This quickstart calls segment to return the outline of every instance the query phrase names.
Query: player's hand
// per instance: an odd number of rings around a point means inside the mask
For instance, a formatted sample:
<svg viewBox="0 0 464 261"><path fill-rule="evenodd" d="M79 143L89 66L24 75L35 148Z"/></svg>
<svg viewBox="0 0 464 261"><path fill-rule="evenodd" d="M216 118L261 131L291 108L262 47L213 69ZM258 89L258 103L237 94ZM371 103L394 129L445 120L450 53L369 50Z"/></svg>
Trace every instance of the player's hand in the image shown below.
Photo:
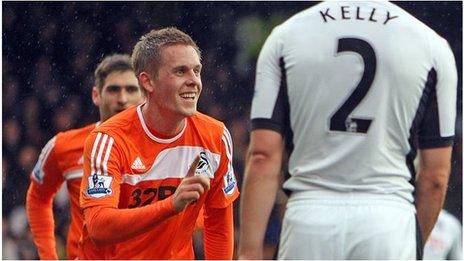
<svg viewBox="0 0 464 261"><path fill-rule="evenodd" d="M201 175L195 175L195 171L200 160L200 156L197 156L191 165L185 178L181 182L179 186L176 190L173 196L173 207L176 212L180 212L184 210L187 205L198 200L203 193L210 189L210 180L207 176Z"/></svg>

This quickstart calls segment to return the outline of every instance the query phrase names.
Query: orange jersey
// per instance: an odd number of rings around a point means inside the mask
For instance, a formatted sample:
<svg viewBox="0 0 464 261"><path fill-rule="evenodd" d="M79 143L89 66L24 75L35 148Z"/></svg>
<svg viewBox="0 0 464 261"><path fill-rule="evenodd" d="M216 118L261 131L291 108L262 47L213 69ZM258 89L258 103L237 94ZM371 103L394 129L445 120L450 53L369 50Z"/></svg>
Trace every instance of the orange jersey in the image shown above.
<svg viewBox="0 0 464 261"><path fill-rule="evenodd" d="M81 206L85 213L83 247L78 258L137 259L193 259L192 235L200 210L204 206L205 237L210 236L205 240L205 250L214 249L209 252L211 258L221 259L233 257L221 256L217 251L222 243L229 250L233 251L233 234L232 203L239 195L232 164L232 144L231 137L224 124L199 112L187 118L184 129L175 137L167 139L160 138L151 133L146 125L141 112L141 106L127 110L110 119L93 131L87 140L84 151L84 176L82 180L80 200ZM189 166L199 154L201 158L195 173L211 177L211 188L194 204L190 205L183 211L177 214L172 209L171 196L187 173ZM126 233L131 234L116 243L104 244L106 257L91 252L100 248L92 246L88 231L95 231L106 236L108 242L120 237ZM152 215L160 215L160 219L154 221L156 225L148 225L143 231L133 232L142 223L148 222L144 216L130 216L131 220L121 220L129 217L129 213L143 212ZM95 229L90 222L99 215L104 215L105 210L114 213L120 213L107 222ZM208 249L207 244L217 244ZM155 212L147 208L157 207ZM100 210L91 212L87 208ZM115 223L127 229L122 230ZM221 223L221 229L214 226ZM124 211L132 208L130 212Z"/></svg>
<svg viewBox="0 0 464 261"><path fill-rule="evenodd" d="M54 232L55 228L52 205L54 196L64 182L66 181L70 199L71 221L69 227L67 239L67 259L75 259L77 255L78 242L82 232L83 220L83 216L79 206L79 195L81 180L83 172L83 151L85 140L91 131L95 128L95 124L91 124L82 128L59 133L48 142L43 149L33 170L31 176L31 183L27 195L27 213L33 237L41 259L57 259Z"/></svg>

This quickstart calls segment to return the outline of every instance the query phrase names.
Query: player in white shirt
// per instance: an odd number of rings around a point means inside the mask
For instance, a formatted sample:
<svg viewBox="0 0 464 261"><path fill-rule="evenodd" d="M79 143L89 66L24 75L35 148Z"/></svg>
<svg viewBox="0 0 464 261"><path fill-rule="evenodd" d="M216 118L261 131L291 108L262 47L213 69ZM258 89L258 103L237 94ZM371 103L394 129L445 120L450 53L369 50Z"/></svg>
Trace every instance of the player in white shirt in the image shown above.
<svg viewBox="0 0 464 261"><path fill-rule="evenodd" d="M439 215L438 219L425 245L424 250L424 260L463 260L462 249L462 226L459 220L445 210L442 210Z"/></svg>
<svg viewBox="0 0 464 261"><path fill-rule="evenodd" d="M299 13L275 28L264 44L258 60L254 95L251 113L252 127L241 204L241 233L238 258L261 259L264 233L279 185L284 147L289 151L288 173L282 187L290 194L281 234L278 259L419 259L425 242L442 207L450 170L451 148L453 142L456 110L457 75L454 57L448 43L427 26L394 4L382 1L355 2L345 1L341 2L327 1ZM415 174L413 163L418 148L421 159L418 179L414 184Z"/></svg>

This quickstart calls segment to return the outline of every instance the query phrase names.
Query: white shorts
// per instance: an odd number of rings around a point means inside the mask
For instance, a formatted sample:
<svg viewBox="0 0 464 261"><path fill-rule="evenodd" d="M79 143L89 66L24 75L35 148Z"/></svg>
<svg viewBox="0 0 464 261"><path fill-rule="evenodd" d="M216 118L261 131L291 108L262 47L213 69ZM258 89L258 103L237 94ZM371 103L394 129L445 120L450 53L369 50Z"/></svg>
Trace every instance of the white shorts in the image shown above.
<svg viewBox="0 0 464 261"><path fill-rule="evenodd" d="M331 200L292 198L288 203L282 226L278 255L278 259L383 259L419 259L421 254L417 252L421 244L419 234L416 235L416 220L414 206L387 200L357 199L332 199Z"/></svg>

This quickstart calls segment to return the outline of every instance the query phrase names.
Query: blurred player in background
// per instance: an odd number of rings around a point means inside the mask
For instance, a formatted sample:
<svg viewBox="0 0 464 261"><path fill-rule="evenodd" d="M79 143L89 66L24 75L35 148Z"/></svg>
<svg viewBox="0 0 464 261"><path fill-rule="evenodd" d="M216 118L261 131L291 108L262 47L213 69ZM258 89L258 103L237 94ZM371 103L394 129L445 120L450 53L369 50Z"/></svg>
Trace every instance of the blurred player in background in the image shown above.
<svg viewBox="0 0 464 261"><path fill-rule="evenodd" d="M264 233L279 185L284 145L289 151L288 176L283 185L290 195L281 233L278 258L283 259L420 259L423 246L435 223L444 201L450 169L451 149L454 137L456 106L457 78L455 61L448 43L431 29L394 4L384 1L375 2L349 1L338 2L326 1L297 14L273 30L262 48L258 61L254 96L251 110L252 130L244 181L241 208L241 229L239 258L261 258ZM415 173L413 163L418 147L420 156L419 179L414 183Z"/></svg>
<svg viewBox="0 0 464 261"><path fill-rule="evenodd" d="M100 122L97 122L84 127L59 133L48 142L43 149L31 175L31 181L27 196L27 213L34 240L41 259L58 259L55 243L53 208L53 199L63 182L66 182L70 200L71 218L67 239L67 259L73 259L77 257L78 242L82 232L83 216L79 206L79 195L81 180L83 172L83 151L85 139ZM137 105L143 102L144 96L140 88L132 67L131 60L129 55L116 54L105 57L95 70L95 85L92 91L92 98L95 105L99 108L100 118L102 122L131 106Z"/></svg>
<svg viewBox="0 0 464 261"><path fill-rule="evenodd" d="M449 213L445 210L442 210L439 215L438 219L425 245L423 258L426 260L462 260L463 257L462 252L462 226L458 219Z"/></svg>
<svg viewBox="0 0 464 261"><path fill-rule="evenodd" d="M192 235L199 212L204 206L204 235L205 255L206 259L231 259L233 254L233 202L239 195L232 165L232 139L224 124L197 111L197 104L202 88L200 54L199 48L190 36L174 28L166 28L159 30L154 30L142 37L135 47L132 56L134 68L140 84L147 94L147 102L135 108L127 110L96 128L86 141L84 152L84 175L81 187L80 203L85 216L82 247L79 252L79 259L102 258L98 251L102 250L108 259L193 259Z"/></svg>

